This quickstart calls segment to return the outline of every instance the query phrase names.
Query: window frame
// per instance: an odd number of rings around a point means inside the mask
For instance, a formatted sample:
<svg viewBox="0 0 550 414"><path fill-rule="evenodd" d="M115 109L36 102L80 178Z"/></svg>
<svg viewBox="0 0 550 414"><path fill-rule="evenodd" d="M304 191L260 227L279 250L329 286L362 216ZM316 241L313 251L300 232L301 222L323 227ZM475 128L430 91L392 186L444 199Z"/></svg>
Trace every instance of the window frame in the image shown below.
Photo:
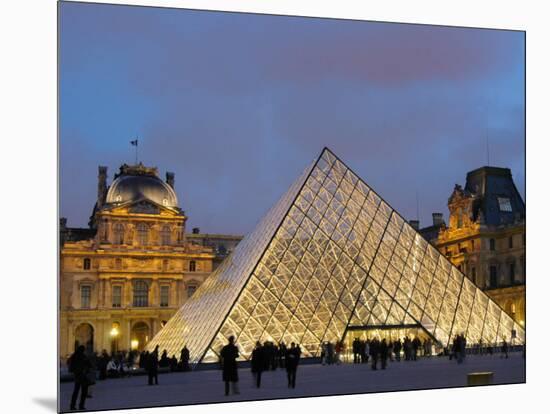
<svg viewBox="0 0 550 414"><path fill-rule="evenodd" d="M113 284L111 288L111 307L114 308L120 308L122 307L123 289L123 285L119 284ZM114 293L116 288L120 291L120 295L118 296L119 302L117 305L115 302L115 297L116 297Z"/></svg>
<svg viewBox="0 0 550 414"><path fill-rule="evenodd" d="M160 285L159 292L159 306L162 307L169 307L170 305L170 286L166 284L162 284L164 285ZM165 292L165 296L164 298L163 291ZM165 299L165 301L162 300Z"/></svg>
<svg viewBox="0 0 550 414"><path fill-rule="evenodd" d="M149 291L150 287L147 281L138 279L133 282L133 296L132 301L133 307L138 307L140 308L145 307L149 307ZM140 288L144 285L145 289ZM138 286L140 289L138 290Z"/></svg>
<svg viewBox="0 0 550 414"><path fill-rule="evenodd" d="M83 309L90 309L91 307L92 289L92 285L88 283L85 283L80 285L80 308ZM85 303L84 297L85 299L84 291L87 290L88 292L87 299L87 303Z"/></svg>

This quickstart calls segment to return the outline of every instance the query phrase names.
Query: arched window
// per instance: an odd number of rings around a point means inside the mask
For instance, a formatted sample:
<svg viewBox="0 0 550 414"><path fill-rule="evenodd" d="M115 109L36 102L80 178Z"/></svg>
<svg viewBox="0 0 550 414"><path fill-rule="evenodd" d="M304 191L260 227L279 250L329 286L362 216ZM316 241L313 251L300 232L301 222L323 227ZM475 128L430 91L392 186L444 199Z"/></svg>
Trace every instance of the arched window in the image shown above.
<svg viewBox="0 0 550 414"><path fill-rule="evenodd" d="M148 307L148 285L145 281L141 280L134 281L133 307Z"/></svg>
<svg viewBox="0 0 550 414"><path fill-rule="evenodd" d="M196 261L192 260L189 263L189 271L191 272L195 272L196 270Z"/></svg>
<svg viewBox="0 0 550 414"><path fill-rule="evenodd" d="M167 226L163 226L161 230L161 244L164 245L170 245L171 243L171 232L170 227L166 225Z"/></svg>
<svg viewBox="0 0 550 414"><path fill-rule="evenodd" d="M91 267L91 260L88 258L84 258L83 263L83 269L85 270L89 270Z"/></svg>
<svg viewBox="0 0 550 414"><path fill-rule="evenodd" d="M197 288L196 285L188 285L187 288L187 297L190 298L195 292Z"/></svg>
<svg viewBox="0 0 550 414"><path fill-rule="evenodd" d="M124 242L124 226L120 223L116 223L114 227L114 244L123 244Z"/></svg>
<svg viewBox="0 0 550 414"><path fill-rule="evenodd" d="M141 223L137 225L137 231L138 243L141 245L147 245L148 243L148 236L149 230L148 232L148 227L145 223Z"/></svg>

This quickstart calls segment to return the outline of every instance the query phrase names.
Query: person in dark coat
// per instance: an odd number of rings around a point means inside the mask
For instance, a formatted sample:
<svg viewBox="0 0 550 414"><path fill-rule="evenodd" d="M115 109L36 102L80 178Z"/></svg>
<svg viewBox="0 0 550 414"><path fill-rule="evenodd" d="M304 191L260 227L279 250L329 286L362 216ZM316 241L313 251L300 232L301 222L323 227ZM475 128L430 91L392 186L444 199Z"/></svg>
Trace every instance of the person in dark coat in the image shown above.
<svg viewBox="0 0 550 414"><path fill-rule="evenodd" d="M400 362L401 358L400 352L401 352L402 345L400 339L398 338L394 343L394 348L395 356L397 361Z"/></svg>
<svg viewBox="0 0 550 414"><path fill-rule="evenodd" d="M180 358L181 371L189 371L190 369L189 364L189 360L190 354L188 348L184 346L181 351Z"/></svg>
<svg viewBox="0 0 550 414"><path fill-rule="evenodd" d="M385 371L387 363L389 348L385 338L383 338L380 344L379 351L381 364L381 368Z"/></svg>
<svg viewBox="0 0 550 414"><path fill-rule="evenodd" d="M371 342L369 348L369 350L372 362L371 368L374 370L377 370L377 363L379 355L379 343L378 339L374 338Z"/></svg>
<svg viewBox="0 0 550 414"><path fill-rule="evenodd" d="M260 388L261 382L261 376L264 369L265 361L265 349L258 340L252 353L251 360L251 370L254 376L257 388Z"/></svg>
<svg viewBox="0 0 550 414"><path fill-rule="evenodd" d="M88 358L85 354L85 346L80 345L68 360L69 370L74 376L74 387L71 400L70 410L76 410L76 402L80 390L80 395L79 410L85 410L85 402L87 397L89 384L88 379L88 375L91 368L91 364Z"/></svg>
<svg viewBox="0 0 550 414"><path fill-rule="evenodd" d="M507 344L506 340L503 340L502 348L502 352L505 356L506 359L508 359L508 342Z"/></svg>
<svg viewBox="0 0 550 414"><path fill-rule="evenodd" d="M110 359L110 358L106 350L104 348L98 362L99 376L99 380L105 380L107 377L107 366Z"/></svg>
<svg viewBox="0 0 550 414"><path fill-rule="evenodd" d="M285 364L286 346L284 342L281 342L279 345L279 350L278 354L279 362L279 367L281 368L285 368Z"/></svg>
<svg viewBox="0 0 550 414"><path fill-rule="evenodd" d="M159 363L159 367L168 367L170 364L170 359L169 361L167 350L164 350L161 356Z"/></svg>
<svg viewBox="0 0 550 414"><path fill-rule="evenodd" d="M158 355L158 350L159 346L157 345L152 353L150 353L147 359L146 364L146 368L148 375L148 385L153 385L153 379L155 385L158 385L158 368L159 364Z"/></svg>
<svg viewBox="0 0 550 414"><path fill-rule="evenodd" d="M234 343L234 336L229 336L229 343L223 347L220 353L221 360L222 366L222 378L225 384L225 395L228 396L230 388L230 383L232 387L233 394L239 394L238 385L238 375L237 364L236 360L239 356L239 352L237 347Z"/></svg>
<svg viewBox="0 0 550 414"><path fill-rule="evenodd" d="M296 374L299 361L301 353L299 346L297 346L292 341L291 346L288 350L287 348L287 353L285 359L287 373L288 385L289 388L295 388L296 378Z"/></svg>

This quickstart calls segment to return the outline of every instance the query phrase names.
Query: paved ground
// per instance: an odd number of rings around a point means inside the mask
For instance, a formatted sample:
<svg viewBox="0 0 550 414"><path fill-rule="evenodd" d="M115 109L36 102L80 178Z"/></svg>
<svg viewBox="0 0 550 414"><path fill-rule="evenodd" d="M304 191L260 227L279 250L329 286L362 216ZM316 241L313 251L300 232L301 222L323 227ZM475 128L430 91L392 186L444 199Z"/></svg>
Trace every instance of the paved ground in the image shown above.
<svg viewBox="0 0 550 414"><path fill-rule="evenodd" d="M262 388L256 389L253 385L252 376L249 369L239 369L240 383L240 395L224 396L220 371L214 370L179 373L171 373L159 375L159 386L148 386L146 376L100 381L92 387L93 398L87 400L87 410L94 410L150 406L177 405L312 396L375 392L416 389L454 387L465 386L467 373L471 372L490 371L494 372L494 384L520 383L525 381L525 361L520 354L516 353L506 360L497 355L489 356L468 356L465 362L460 365L445 358L434 357L413 362L390 362L387 370L371 371L370 366L347 364L326 366L318 365L303 365L298 368L296 389L287 389L286 371L280 369L276 371L265 372L262 377ZM68 412L73 383L62 383L60 388L61 392L61 409Z"/></svg>

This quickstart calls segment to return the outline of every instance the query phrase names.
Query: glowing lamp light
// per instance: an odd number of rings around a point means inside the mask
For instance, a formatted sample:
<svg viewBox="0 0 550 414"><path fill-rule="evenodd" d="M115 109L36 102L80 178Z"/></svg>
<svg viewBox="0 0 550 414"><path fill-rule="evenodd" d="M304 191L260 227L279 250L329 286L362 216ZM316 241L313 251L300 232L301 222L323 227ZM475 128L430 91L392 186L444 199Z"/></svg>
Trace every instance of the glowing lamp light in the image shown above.
<svg viewBox="0 0 550 414"><path fill-rule="evenodd" d="M130 342L131 348L132 350L136 350L138 348L139 342L140 341L133 339L135 340L131 340L131 344Z"/></svg>
<svg viewBox="0 0 550 414"><path fill-rule="evenodd" d="M119 330L115 327L111 329L110 334L113 337L115 337L119 335Z"/></svg>

